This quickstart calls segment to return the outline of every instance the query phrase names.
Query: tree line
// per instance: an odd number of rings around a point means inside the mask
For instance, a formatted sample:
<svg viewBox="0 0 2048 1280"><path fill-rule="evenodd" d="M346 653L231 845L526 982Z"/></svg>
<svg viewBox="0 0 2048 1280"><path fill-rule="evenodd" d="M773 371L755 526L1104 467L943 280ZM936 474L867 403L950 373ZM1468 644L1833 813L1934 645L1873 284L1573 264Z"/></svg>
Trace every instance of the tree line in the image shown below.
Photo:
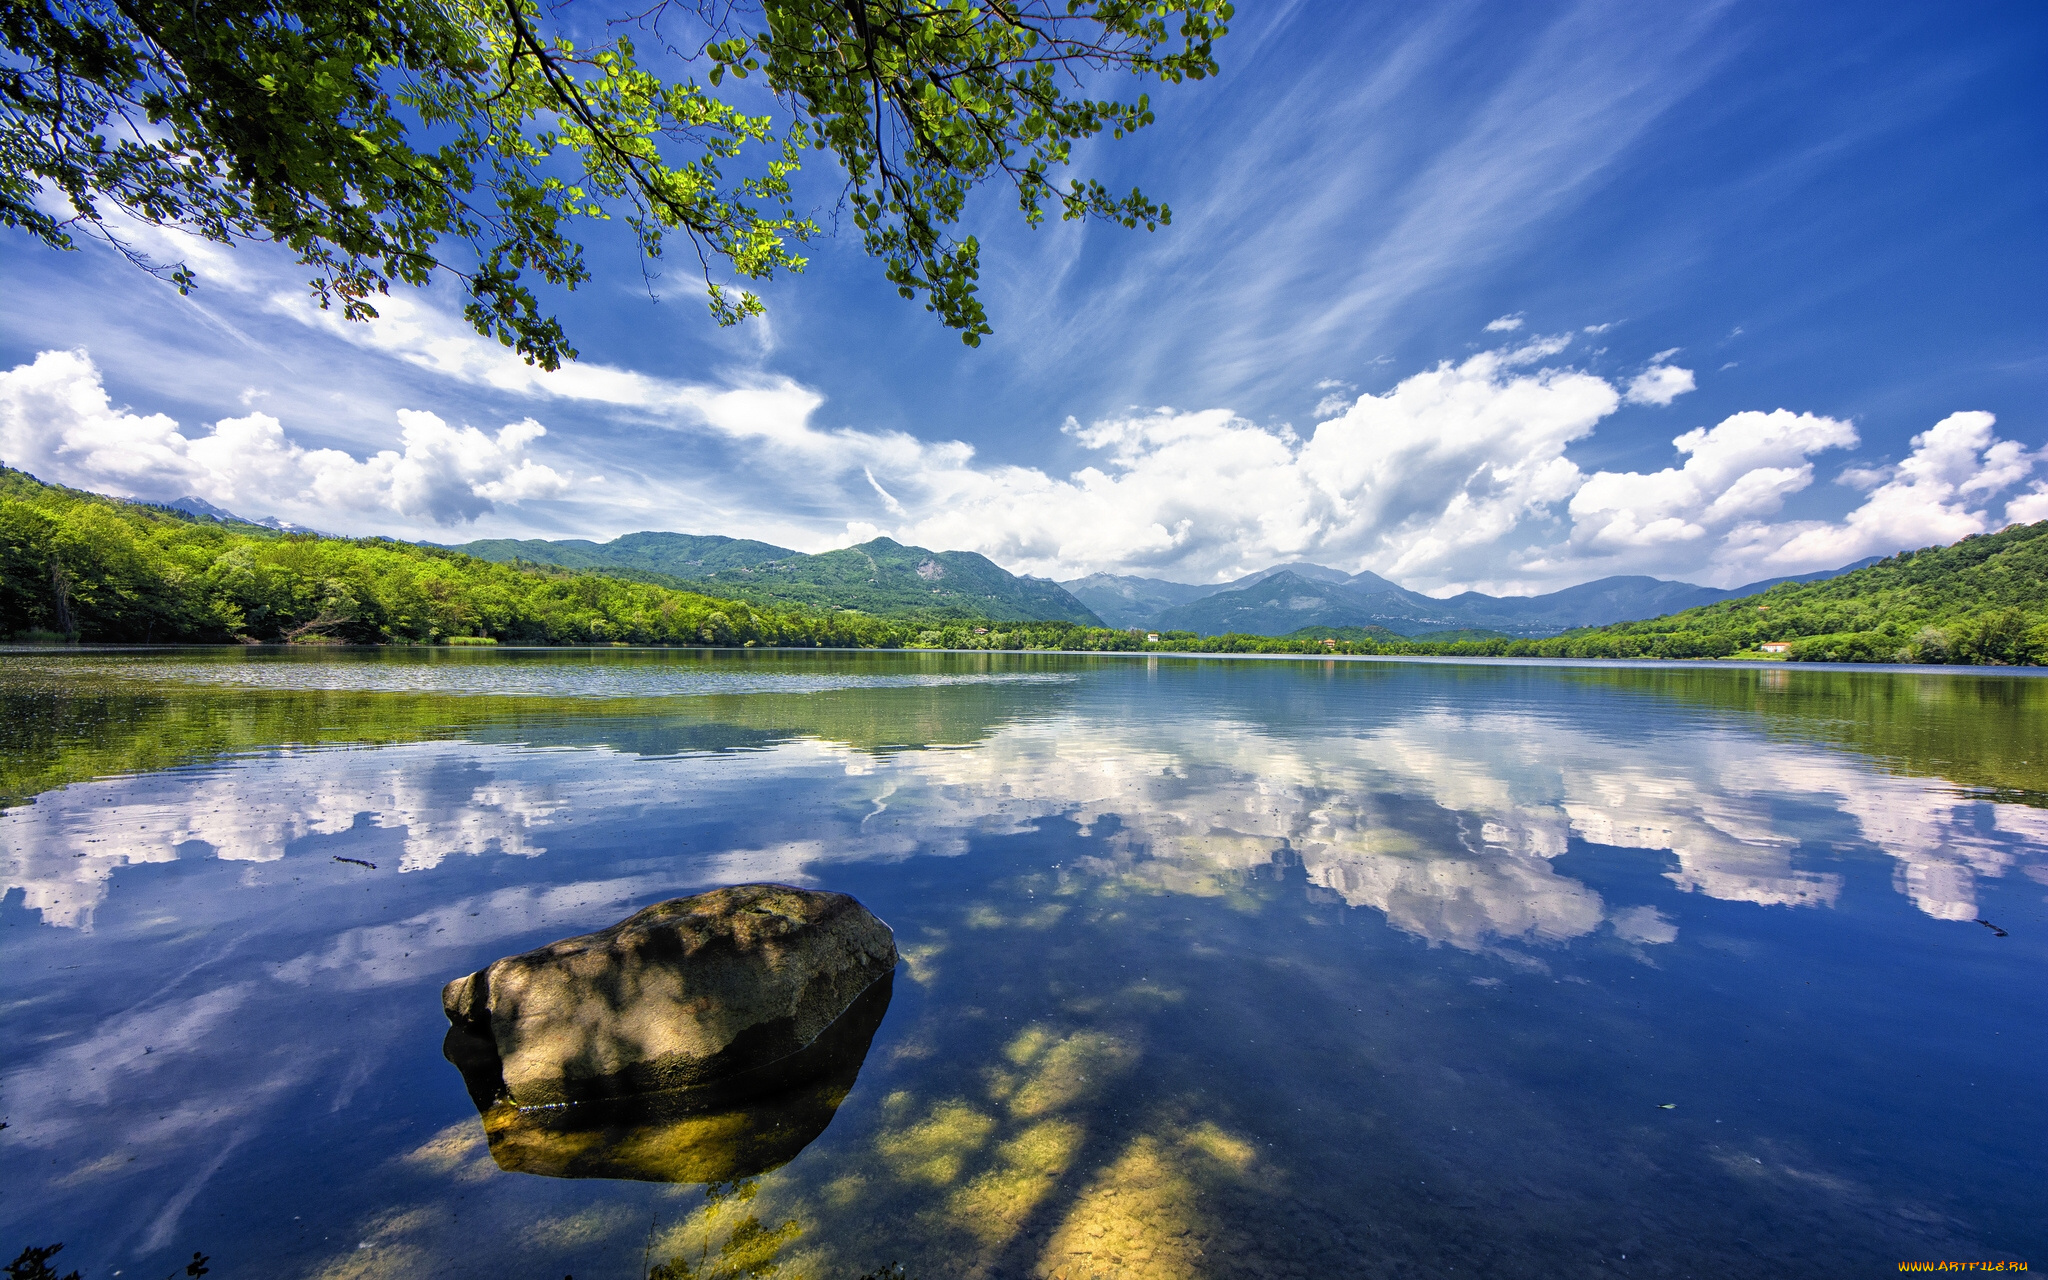
<svg viewBox="0 0 2048 1280"><path fill-rule="evenodd" d="M443 549L373 538L335 538L198 519L176 512L43 484L17 470L0 470L0 630L17 638L113 643L229 642L442 643L465 638L538 644L638 643L866 648L901 644L901 625L855 613L773 609L607 576L544 567L499 565Z"/></svg>
<svg viewBox="0 0 2048 1280"><path fill-rule="evenodd" d="M42 483L22 472L0 467L0 636L102 643L408 643L611 644L1257 654L1683 659L1760 656L1763 643L1783 643L1791 660L2036 665L2048 664L2048 521L1901 555L1826 582L1780 585L1761 595L1542 639L1413 640L1387 635L1208 636L1087 626L1059 620L1025 622L877 616L855 610L755 604L620 576L527 563L496 564L447 549L376 538L338 538L225 523Z"/></svg>

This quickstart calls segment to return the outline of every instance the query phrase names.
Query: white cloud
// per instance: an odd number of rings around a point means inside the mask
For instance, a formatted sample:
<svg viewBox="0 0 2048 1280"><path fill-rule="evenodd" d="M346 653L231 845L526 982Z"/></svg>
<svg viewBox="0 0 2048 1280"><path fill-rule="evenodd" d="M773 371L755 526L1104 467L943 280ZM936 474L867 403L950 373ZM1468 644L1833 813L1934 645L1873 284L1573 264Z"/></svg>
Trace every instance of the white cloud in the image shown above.
<svg viewBox="0 0 2048 1280"><path fill-rule="evenodd" d="M2032 523L2048 519L2048 484L2037 480L2027 493L2016 497L2009 502L2005 511L2006 523Z"/></svg>
<svg viewBox="0 0 2048 1280"><path fill-rule="evenodd" d="M1812 487L1815 455L1858 443L1851 423L1810 414L1743 412L1675 438L1680 463L1657 471L1584 473L1569 452L1627 399L1644 400L1647 377L1664 403L1691 385L1691 372L1658 363L1625 387L1554 361L1571 337L1539 336L1415 374L1380 394L1329 397L1306 438L1285 424L1256 424L1226 409L1144 408L1063 430L1094 459L1064 477L1033 466L984 464L966 442L813 424L822 396L788 379L725 387L679 383L596 366L567 379L542 373L419 312L398 338L371 324L346 331L397 354L413 339L444 374L529 395L598 402L644 414L655 428L707 433L763 483L711 529L818 548L884 535L928 547L979 551L1015 571L1060 577L1110 570L1212 582L1297 558L1380 573L1423 590L1540 591L1622 571L1726 584L1818 568L1998 527L1994 503L2007 494L2004 520L2048 519L2048 484L2030 481L2039 457L1992 434L1989 414L1956 414L1915 440L1913 457L1893 468L1847 467L1841 478L1869 495L1842 520L1775 520L1786 499ZM0 377L0 457L50 478L104 491L162 499L188 494L249 515L277 513L313 527L360 527L365 517L443 526L570 490L570 479L528 455L543 429L529 418L490 434L422 412L400 411L400 447L361 458L293 443L275 417L250 412L188 437L172 419L115 409L83 352L53 352ZM605 516L667 528L673 504L625 504L615 496ZM575 530L607 537L626 528Z"/></svg>
<svg viewBox="0 0 2048 1280"><path fill-rule="evenodd" d="M525 396L541 396L648 411L734 439L754 439L810 454L829 450L836 436L809 428L808 419L823 402L822 395L785 377L766 376L726 386L678 381L593 362L575 361L551 372L529 364L506 347L482 337L457 318L442 313L411 296L399 294L379 300L379 319L356 323L319 309L298 293L280 290L269 299L272 310L357 345L461 382Z"/></svg>
<svg viewBox="0 0 2048 1280"><path fill-rule="evenodd" d="M1303 555L1425 577L1494 556L1496 541L1573 493L1582 477L1563 451L1616 407L1618 396L1603 379L1567 369L1529 368L1562 348L1561 340L1542 339L1516 349L1488 352L1408 378L1384 394L1363 396L1304 440L1287 427L1267 428L1220 409L1191 412L1155 409L1084 426L1070 422L1066 431L1102 459L1062 480L1030 468L975 468L964 455L916 473L884 477L914 515L894 536L924 545L976 549L1014 568L1049 574L1088 568L1142 567L1207 578L1233 575Z"/></svg>
<svg viewBox="0 0 2048 1280"><path fill-rule="evenodd" d="M1357 392L1355 384L1335 378L1324 378L1314 383L1315 389L1325 392L1314 407L1311 416L1320 421L1341 413L1354 402Z"/></svg>
<svg viewBox="0 0 2048 1280"><path fill-rule="evenodd" d="M2038 459L2017 442L1997 439L1992 430L1996 417L1986 412L1953 413L1913 439L1913 452L1895 468L1891 478L1870 491L1864 502L1839 522L1802 521L1776 525L1751 524L1732 529L1727 540L1729 554L1766 567L1844 563L1864 556L1953 541L1996 529L2006 523L1990 514L1993 499L2027 479ZM2025 495L2008 506L2027 510L2032 499Z"/></svg>
<svg viewBox="0 0 2048 1280"><path fill-rule="evenodd" d="M1858 438L1849 422L1780 410L1771 413L1741 412L1710 429L1698 428L1672 441L1678 452L1689 456L1684 466L1647 474L1599 472L1587 479L1570 500L1574 541L1601 552L1700 539L1777 510L1786 496L1810 486L1813 470L1807 456L1824 449L1853 446Z"/></svg>
<svg viewBox="0 0 2048 1280"><path fill-rule="evenodd" d="M978 550L1015 569L1059 576L1111 569L1213 581L1295 558L1375 572L1426 589L1457 585L1540 590L1615 572L1648 572L1731 585L1770 574L1811 570L1998 527L1991 503L2027 480L2037 459L2018 444L1993 437L1989 414L1956 414L1917 439L1911 460L1866 478L1870 496L1842 520L1775 520L1788 498L1812 487L1815 456L1859 443L1852 423L1814 414L1744 411L1672 441L1683 463L1654 472L1582 472L1568 452L1623 401L1615 386L1587 372L1542 365L1564 342L1544 338L1414 375L1383 394L1363 396L1302 439L1289 429L1251 423L1224 410L1152 410L1066 429L1100 459L1063 480L1029 468L980 468L966 454L889 477L890 491L912 515L890 533L905 542ZM2006 520L2048 517L2048 485L2037 485L2008 503Z"/></svg>
<svg viewBox="0 0 2048 1280"><path fill-rule="evenodd" d="M1629 382L1624 398L1629 403L1668 408L1678 396L1696 390L1694 374L1692 370L1661 364L1654 364Z"/></svg>
<svg viewBox="0 0 2048 1280"><path fill-rule="evenodd" d="M400 411L400 447L360 459L338 449L308 449L288 438L278 419L259 412L217 421L209 432L186 435L177 422L162 414L141 415L113 406L94 363L84 351L48 351L0 376L0 457L44 479L121 496L163 500L192 495L247 516L280 512L318 524L342 516L377 512L444 527L474 519L501 504L555 496L567 491L571 479L528 457L528 448L546 429L530 418L488 434L471 426L453 427L431 412Z"/></svg>
<svg viewBox="0 0 2048 1280"><path fill-rule="evenodd" d="M1200 197L1175 206L1175 235L1134 242L1106 272L1078 271L1065 261L1052 289L1043 259L1013 274L1011 305L1038 316L1063 338L1052 359L1115 345L1118 361L1149 370L1180 366L1218 397L1292 365L1302 351L1382 349L1388 334L1412 330L1417 303L1471 280L1483 265L1548 236L1552 221L1595 193L1645 132L1710 76L1726 52L1710 35L1725 17L1725 5L1700 6L1647 27L1618 20L1611 5L1562 5L1533 27L1485 91L1439 116L1430 111L1440 87L1455 80L1474 18L1458 8L1422 6L1396 22L1374 21L1375 40L1389 40L1384 57L1290 61L1284 93L1268 96L1262 117L1245 119L1231 149L1217 151L1213 126L1196 142L1213 177ZM1431 119L1419 164L1396 159L1415 139L1391 143L1375 125L1395 103ZM1287 237L1262 233L1267 216L1247 175L1297 188ZM1278 151L1257 132L1306 113L1328 126ZM1051 303L1079 295L1090 305L1054 316ZM1304 245L1342 244L1343 251L1304 253ZM1148 322L1129 322L1141 298ZM1324 23L1334 33L1348 13Z"/></svg>
<svg viewBox="0 0 2048 1280"><path fill-rule="evenodd" d="M1522 312L1500 316L1483 327L1489 332L1510 332L1522 329L1525 323Z"/></svg>
<svg viewBox="0 0 2048 1280"><path fill-rule="evenodd" d="M871 468L862 468L868 483L882 500L886 508L894 515L903 516L907 514L901 503L877 481Z"/></svg>

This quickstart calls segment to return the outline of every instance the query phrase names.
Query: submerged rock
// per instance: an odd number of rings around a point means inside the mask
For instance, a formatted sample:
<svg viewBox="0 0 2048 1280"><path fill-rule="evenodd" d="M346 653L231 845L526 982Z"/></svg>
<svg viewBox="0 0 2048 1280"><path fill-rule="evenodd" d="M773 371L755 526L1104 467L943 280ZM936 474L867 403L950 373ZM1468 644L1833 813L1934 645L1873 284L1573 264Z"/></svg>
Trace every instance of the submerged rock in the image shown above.
<svg viewBox="0 0 2048 1280"><path fill-rule="evenodd" d="M788 1085L732 1102L716 1090L688 1089L565 1106L521 1109L501 1097L496 1058L489 1044L458 1026L449 1029L443 1052L461 1069L480 1114L491 1157L505 1171L560 1178L601 1178L684 1183L717 1183L755 1176L786 1164L825 1131L854 1085L872 1039L888 1008L893 980L887 974L858 996L852 1007L805 1048L777 1066Z"/></svg>
<svg viewBox="0 0 2048 1280"><path fill-rule="evenodd" d="M892 974L897 956L890 928L850 896L773 884L733 886L649 907L610 928L502 959L443 988L444 1011L463 1037L452 1037L448 1055L469 1075L489 1072L488 1057L496 1058L498 1100L523 1109L689 1089L699 1107L793 1087L817 1071L801 1053L878 981Z"/></svg>

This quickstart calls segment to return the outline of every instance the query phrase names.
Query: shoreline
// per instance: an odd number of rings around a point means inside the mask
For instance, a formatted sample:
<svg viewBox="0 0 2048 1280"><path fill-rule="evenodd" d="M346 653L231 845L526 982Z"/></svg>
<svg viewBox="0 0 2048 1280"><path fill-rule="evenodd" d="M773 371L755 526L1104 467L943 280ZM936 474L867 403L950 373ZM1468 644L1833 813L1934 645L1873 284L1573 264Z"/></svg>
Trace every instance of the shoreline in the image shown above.
<svg viewBox="0 0 2048 1280"><path fill-rule="evenodd" d="M478 655L501 653L660 653L896 655L931 654L1021 657L1050 656L1119 660L1147 660L1322 663L1360 663L1664 670L1827 671L1896 674L1968 674L2031 678L2048 676L2048 667L1956 663L1928 664L1817 662L1731 658L1566 658L1484 655L1242 653L1175 650L1137 650L881 648L802 646L637 645L616 643L565 645L332 644L26 644L0 643L0 655L114 654L156 652L427 652Z"/></svg>

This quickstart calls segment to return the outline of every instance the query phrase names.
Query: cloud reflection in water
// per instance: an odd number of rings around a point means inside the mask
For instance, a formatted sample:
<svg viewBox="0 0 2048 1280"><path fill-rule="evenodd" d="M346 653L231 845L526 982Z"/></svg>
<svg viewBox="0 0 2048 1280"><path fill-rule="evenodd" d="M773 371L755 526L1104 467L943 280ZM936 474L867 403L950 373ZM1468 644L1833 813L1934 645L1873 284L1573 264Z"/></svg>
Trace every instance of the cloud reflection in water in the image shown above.
<svg viewBox="0 0 2048 1280"><path fill-rule="evenodd" d="M455 854L540 855L546 830L622 809L652 812L829 765L847 801L776 840L716 852L710 880L801 879L829 862L961 852L969 835L1022 832L1055 815L1111 831L1110 853L1161 886L1197 892L1206 874L1242 872L1291 853L1315 883L1423 938L1473 950L1501 941L1560 942L1595 932L1611 914L1598 895L1550 865L1571 841L1672 854L1671 882L1688 892L1769 906L1829 907L1841 893L1841 875L1793 865L1803 840L1839 843L1847 832L1897 860L1895 884L1924 913L1947 920L1973 919L1977 876L2003 877L2026 848L2048 849L2048 811L1963 794L1945 781L1879 774L1831 750L1718 727L1624 741L1550 717L1432 709L1352 737L1281 736L1251 722L1171 720L1138 727L1078 713L1003 726L970 749L873 755L829 742L794 740L745 759L624 760L605 747L574 751L437 743L342 751L288 751L231 765L77 784L0 815L6 881L48 925L88 927L116 869L207 852L226 861L274 862L293 840L369 826L392 833L385 852L403 871L429 870Z"/></svg>
<svg viewBox="0 0 2048 1280"><path fill-rule="evenodd" d="M724 880L958 877L904 940L914 1028L880 1054L896 1074L815 1141L839 1154L818 1181L777 1173L762 1194L853 1223L877 1195L945 1246L1081 1269L1101 1252L1152 1250L1157 1273L1202 1269L1195 1243L1237 1222L1256 1251L1258 1214L1302 1153L1275 1148L1254 1087L1207 1095L1217 1073L1162 1031L1182 1009L1200 1040L1208 994L1168 975L1113 972L1108 951L1187 929L1186 964L1214 963L1208 979L1251 982L1264 970L1208 947L1233 911L1275 956L1273 986L1233 988L1232 1019L1366 1017L1350 1004L1278 1009L1321 953L1283 933L1302 917L1300 892L1370 910L1407 935L1485 957L1452 996L1428 985L1444 954L1429 955L1404 1007L1315 1063L1287 1067L1347 1107L1361 1087L1391 1134L1434 1105L1463 1105L1463 1081L1377 1085L1359 1064L1466 1063L1477 1050L1442 1039L1452 999L1498 1001L1484 1019L1557 989L1534 972L1576 942L1650 950L1680 941L1683 892L1770 911L1849 912L1857 864L1888 857L1895 889L1931 918L1973 919L1986 884L2017 870L2048 879L2048 812L1974 795L1939 777L1880 772L1864 757L1805 738L1771 736L1739 716L1630 721L1514 699L1372 701L1367 690L1325 718L1230 701L1074 699L1038 713L873 737L747 721L756 749L678 753L594 722L516 741L444 741L344 750L284 749L154 774L83 781L0 814L0 855L27 934L103 958L104 1004L74 994L59 1036L26 1047L0 1080L18 1141L80 1197L155 1179L128 1240L169 1239L186 1208L260 1148L325 1122L333 1149L358 1140L355 1118L431 1081L403 1075L440 982L510 950L611 923L645 902ZM504 1163L569 1170L592 1152L676 1154L667 1130L570 1150L550 1138L485 1144L475 1116L451 1129L445 1109L393 1151L360 1138L368 1184L417 1175L439 1189L348 1236L390 1274L419 1273L461 1249L447 1188L501 1183ZM595 1203L534 1217L556 1240L647 1232ZM1644 852L1626 893L1573 860L1588 845ZM211 933L187 969L156 974L169 929ZM1533 1120L1515 1157L1539 1166L1554 1140ZM1017 955L1065 950L1004 995ZM1149 1096L1154 1070L1179 1062L1178 1092ZM1268 1027L1240 1048L1259 1080ZM334 850L380 864L375 873L329 863ZM877 742L948 742L950 749L882 749ZM1179 894L1220 900L1208 916Z"/></svg>

